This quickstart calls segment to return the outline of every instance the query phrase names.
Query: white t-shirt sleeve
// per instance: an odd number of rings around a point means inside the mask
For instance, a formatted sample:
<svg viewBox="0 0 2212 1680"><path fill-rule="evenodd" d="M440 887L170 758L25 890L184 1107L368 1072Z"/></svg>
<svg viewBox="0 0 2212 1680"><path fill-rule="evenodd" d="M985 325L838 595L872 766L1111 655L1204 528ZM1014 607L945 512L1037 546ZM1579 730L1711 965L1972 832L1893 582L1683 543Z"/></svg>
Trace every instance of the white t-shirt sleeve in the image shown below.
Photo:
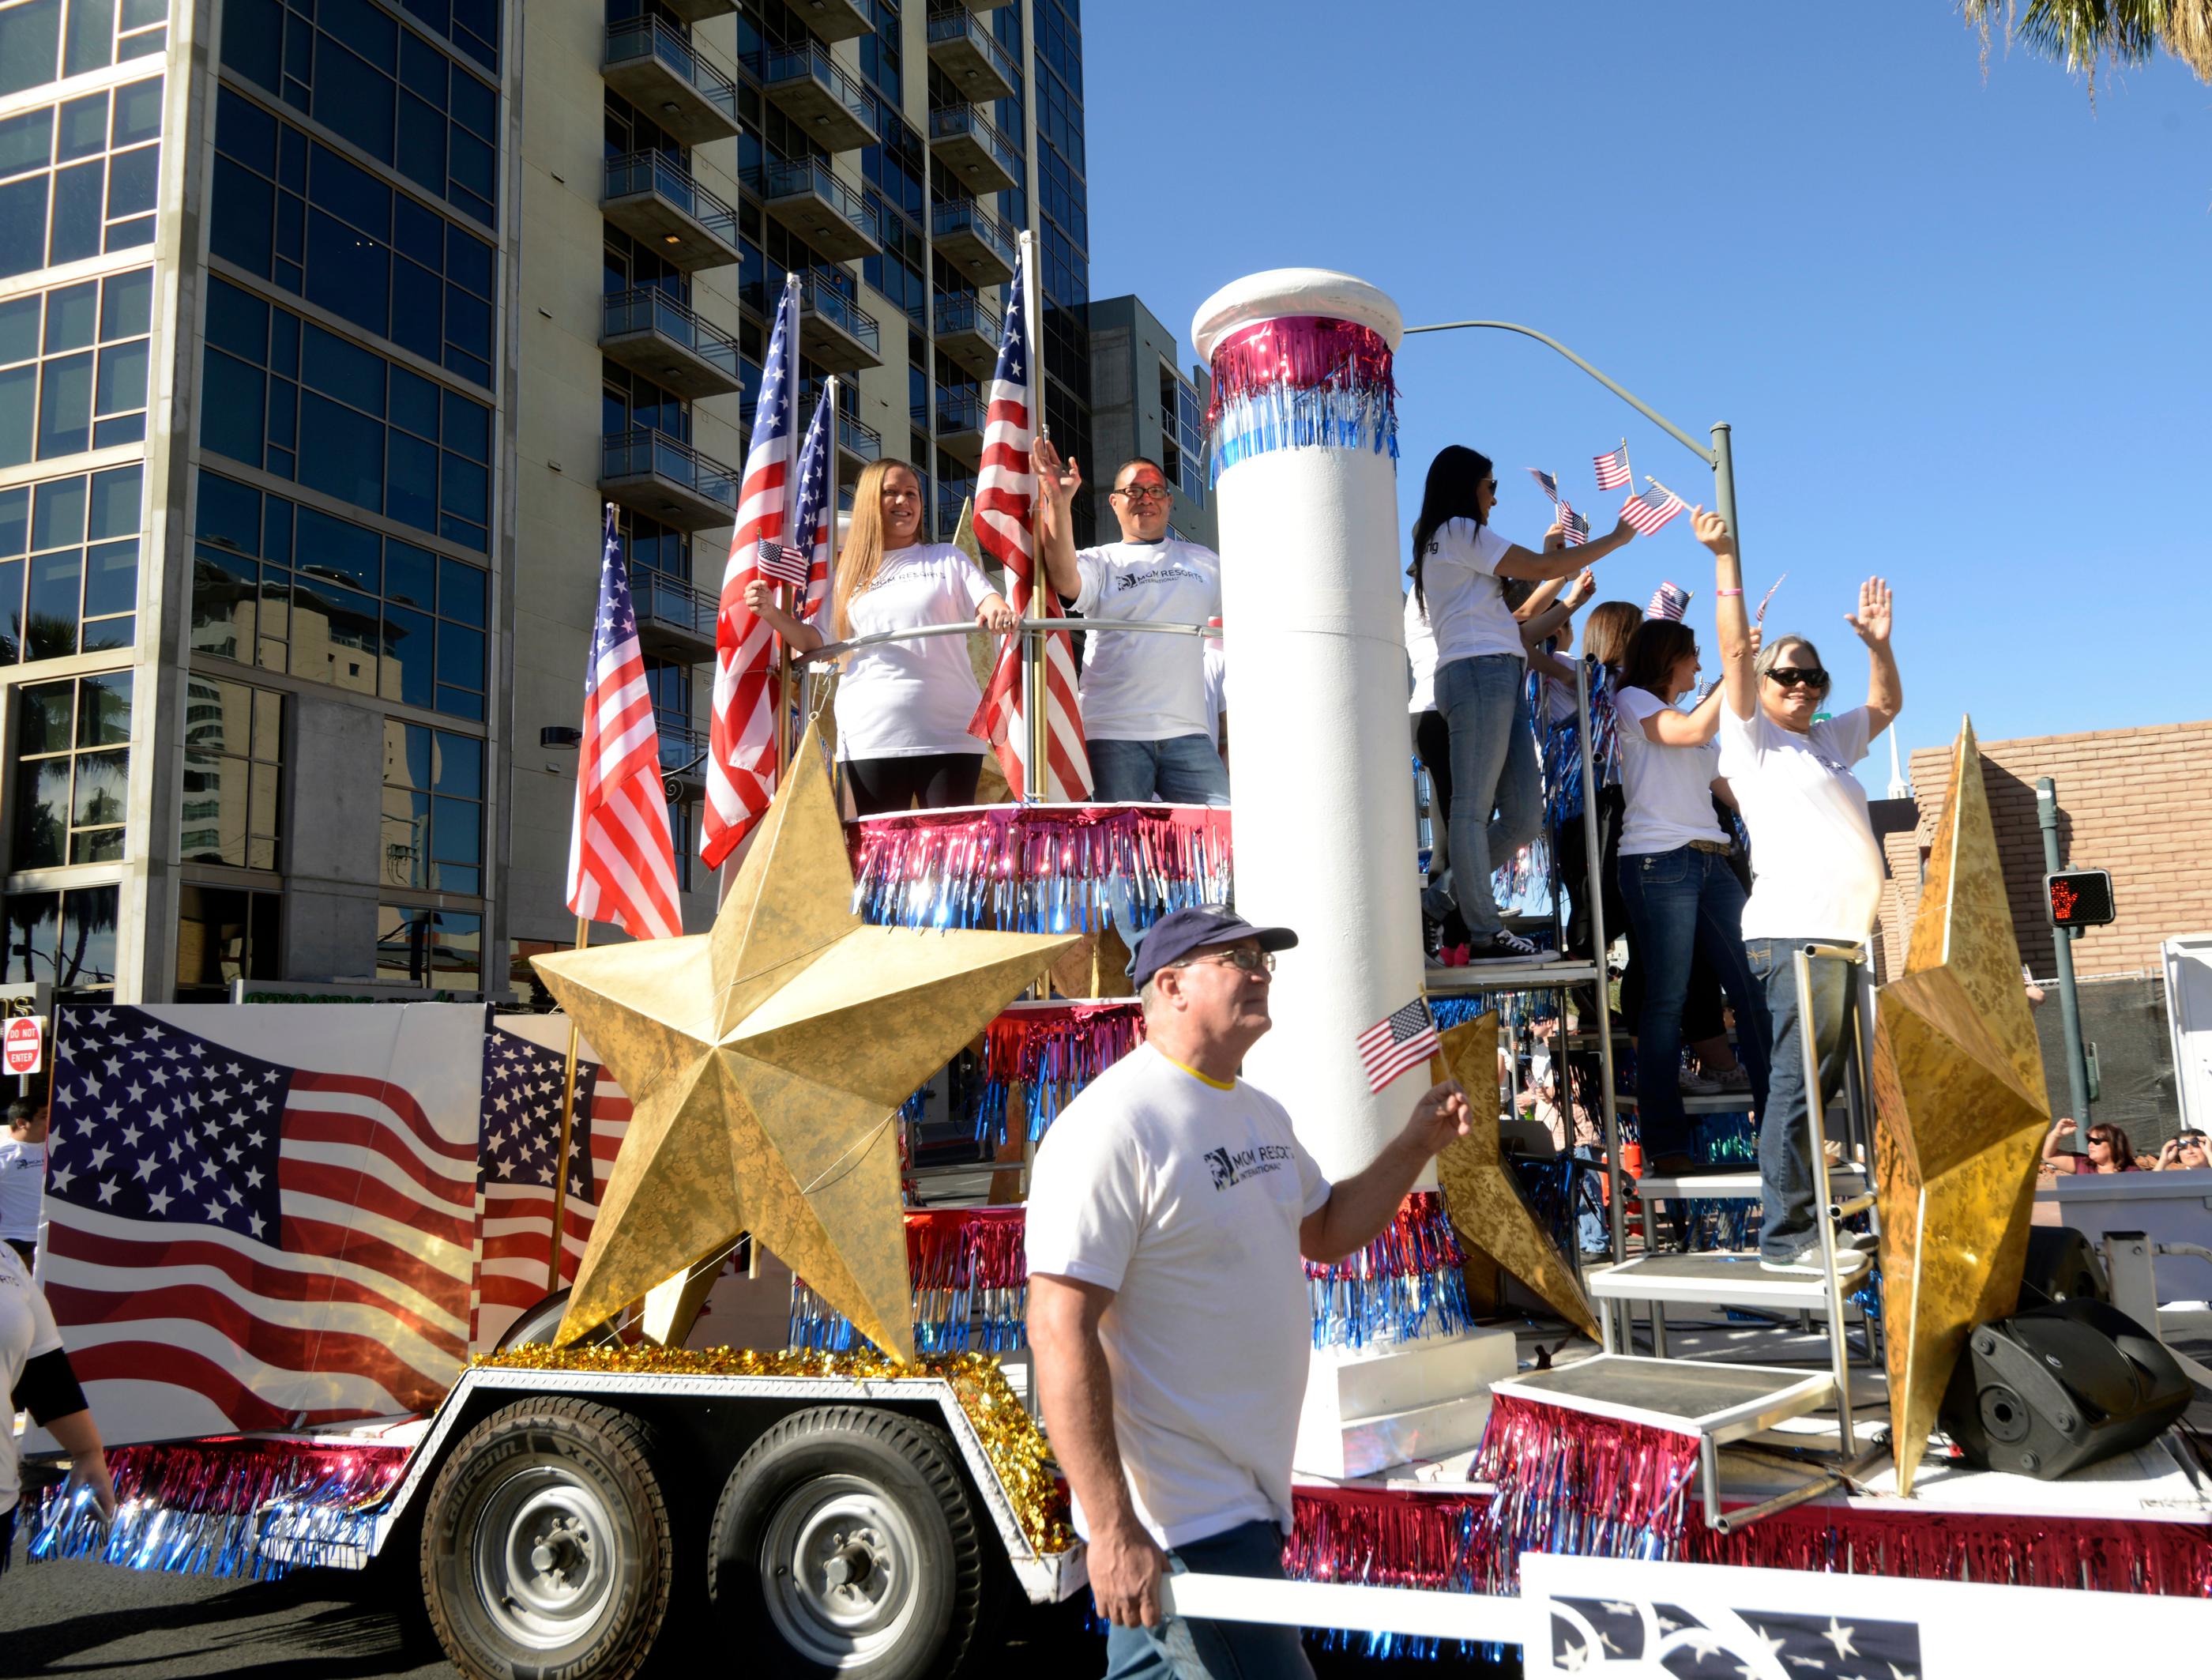
<svg viewBox="0 0 2212 1680"><path fill-rule="evenodd" d="M1300 1178L1302 1218L1310 1217L1327 1204L1333 1194L1333 1184L1293 1132L1293 1144Z"/></svg>
<svg viewBox="0 0 2212 1680"><path fill-rule="evenodd" d="M998 591L974 561L955 548L947 551L957 557L960 563L954 574L956 590L964 594L970 612L980 609L983 603Z"/></svg>
<svg viewBox="0 0 2212 1680"><path fill-rule="evenodd" d="M1119 1291L1141 1233L1151 1221L1146 1202L1143 1166L1126 1130L1115 1136L1108 1129L1080 1125L1055 1128L1039 1148L1034 1165L1024 1230L1029 1272L1059 1276Z"/></svg>
<svg viewBox="0 0 2212 1680"><path fill-rule="evenodd" d="M1076 557L1080 585L1073 610L1077 616L1091 616L1104 589L1108 569L1107 558L1097 550L1078 551Z"/></svg>
<svg viewBox="0 0 2212 1680"><path fill-rule="evenodd" d="M1871 715L1866 707L1861 706L1814 725L1813 733L1817 739L1817 749L1846 765L1857 764L1867 756L1872 738Z"/></svg>
<svg viewBox="0 0 2212 1680"><path fill-rule="evenodd" d="M1616 714L1623 721L1620 727L1626 728L1632 727L1650 739L1642 727L1646 719L1668 708L1665 703L1650 691L1641 687L1623 685L1616 690L1614 698Z"/></svg>
<svg viewBox="0 0 2212 1680"><path fill-rule="evenodd" d="M1495 576L1497 567L1511 548L1510 542L1486 526L1479 527L1465 518L1449 520L1433 540L1429 558L1488 575Z"/></svg>

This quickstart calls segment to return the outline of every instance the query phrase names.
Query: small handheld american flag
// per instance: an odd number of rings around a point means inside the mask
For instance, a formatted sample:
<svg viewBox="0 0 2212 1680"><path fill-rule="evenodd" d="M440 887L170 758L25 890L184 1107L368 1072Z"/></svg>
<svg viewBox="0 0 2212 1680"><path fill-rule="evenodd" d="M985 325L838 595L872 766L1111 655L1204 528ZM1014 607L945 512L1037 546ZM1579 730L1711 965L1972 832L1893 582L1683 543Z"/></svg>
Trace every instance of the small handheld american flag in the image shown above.
<svg viewBox="0 0 2212 1680"><path fill-rule="evenodd" d="M1418 996L1358 1036L1358 1046L1371 1093L1380 1092L1402 1073L1425 1062L1440 1050L1435 1021L1424 996Z"/></svg>
<svg viewBox="0 0 2212 1680"><path fill-rule="evenodd" d="M794 587L804 588L808 581L811 557L806 551L769 539L762 539L757 550L758 569L763 576Z"/></svg>
<svg viewBox="0 0 2212 1680"><path fill-rule="evenodd" d="M1786 571L1777 578L1760 601L1753 621L1754 624L1763 624L1764 617L1776 593L1787 575Z"/></svg>
<svg viewBox="0 0 2212 1680"><path fill-rule="evenodd" d="M1548 498L1556 502L1561 501L1556 475L1532 467L1527 470L1538 486Z"/></svg>
<svg viewBox="0 0 2212 1680"><path fill-rule="evenodd" d="M1630 466L1627 447L1624 439L1616 450L1599 454L1594 458L1597 488L1601 491L1620 487L1631 484L1632 476Z"/></svg>
<svg viewBox="0 0 2212 1680"><path fill-rule="evenodd" d="M1681 622L1692 593L1666 580L1656 590L1644 615L1647 620L1661 619Z"/></svg>
<svg viewBox="0 0 2212 1680"><path fill-rule="evenodd" d="M1620 516L1640 533L1649 535L1656 533L1686 509L1685 502L1653 480L1647 489L1631 496L1623 506Z"/></svg>
<svg viewBox="0 0 2212 1680"><path fill-rule="evenodd" d="M1565 498L1558 499L1558 520L1566 544L1569 547L1584 545L1589 539L1589 524L1587 517L1575 510Z"/></svg>

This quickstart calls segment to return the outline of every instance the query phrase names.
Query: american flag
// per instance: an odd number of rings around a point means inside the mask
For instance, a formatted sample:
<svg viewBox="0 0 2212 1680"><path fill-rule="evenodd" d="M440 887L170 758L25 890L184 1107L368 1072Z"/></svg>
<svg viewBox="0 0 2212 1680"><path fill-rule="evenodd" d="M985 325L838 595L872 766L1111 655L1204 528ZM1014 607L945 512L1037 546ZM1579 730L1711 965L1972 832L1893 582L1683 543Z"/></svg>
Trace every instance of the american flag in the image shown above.
<svg viewBox="0 0 2212 1680"><path fill-rule="evenodd" d="M1010 290L1000 348L988 399L982 463L975 493L974 529L979 548L1006 568L1007 600L1018 616L1060 617L1056 593L1035 589L1032 520L1036 488L1032 457L1036 388L1030 378L1030 346L1025 318L1024 272L1032 253L1024 246ZM1008 637L969 729L994 746L1010 788L1028 797L1071 803L1088 799L1092 787L1078 702L1076 669L1070 637L1055 632L1047 639L1044 702L1048 709L1048 761L1041 790L1024 770L1031 746L1022 708L1022 638Z"/></svg>
<svg viewBox="0 0 2212 1680"><path fill-rule="evenodd" d="M1583 545L1589 539L1589 526L1588 518L1573 508L1565 497L1558 500L1558 519L1567 546Z"/></svg>
<svg viewBox="0 0 2212 1680"><path fill-rule="evenodd" d="M1649 604L1644 616L1648 619L1662 619L1681 622L1692 593L1668 581L1663 581L1656 591Z"/></svg>
<svg viewBox="0 0 2212 1680"><path fill-rule="evenodd" d="M1555 502L1560 502L1560 496L1556 475L1531 467L1526 470L1547 497Z"/></svg>
<svg viewBox="0 0 2212 1680"><path fill-rule="evenodd" d="M832 381L825 383L798 456L796 505L791 527L793 544L786 551L805 556L801 575L789 581L804 587L803 599L795 616L811 618L829 596L831 586L829 519L835 518L829 491L832 441L836 417L832 406Z"/></svg>
<svg viewBox="0 0 2212 1680"><path fill-rule="evenodd" d="M1616 450L1599 454L1594 458L1597 487L1601 491L1627 485L1632 480L1627 447L1624 439Z"/></svg>
<svg viewBox="0 0 2212 1680"><path fill-rule="evenodd" d="M763 577L793 587L803 588L808 581L811 557L805 550L763 539L758 545L757 557L759 572Z"/></svg>
<svg viewBox="0 0 2212 1680"><path fill-rule="evenodd" d="M673 936L682 933L682 918L652 694L647 687L633 602L621 553L613 503L607 504L599 607L586 675L577 791L573 817L566 903L579 917L616 922L636 938Z"/></svg>
<svg viewBox="0 0 2212 1680"><path fill-rule="evenodd" d="M1754 624L1762 624L1765 615L1776 593L1787 575L1786 571L1778 576L1762 598L1753 620Z"/></svg>
<svg viewBox="0 0 2212 1680"><path fill-rule="evenodd" d="M390 1011L386 1036L370 1045L334 1011L307 1007L64 1007L58 1035L45 1283L81 1381L123 1385L99 1402L112 1436L208 1433L213 1417L231 1429L266 1429L433 1409L465 1362L477 1147L440 1093L465 1088L471 1116L482 1014L470 1006L412 1006ZM246 1051L245 1043L283 1049L284 1061Z"/></svg>
<svg viewBox="0 0 2212 1680"><path fill-rule="evenodd" d="M1433 1018L1425 998L1419 996L1358 1036L1358 1047L1371 1093L1378 1093L1405 1071L1424 1062L1439 1051L1439 1039Z"/></svg>
<svg viewBox="0 0 2212 1680"><path fill-rule="evenodd" d="M770 334L741 484L739 504L720 598L714 695L701 856L709 867L719 867L773 801L776 779L775 709L778 697L775 636L744 605L745 587L758 576L762 543L781 543L786 533L787 480L793 476L795 428L799 277L792 273L787 279Z"/></svg>
<svg viewBox="0 0 2212 1680"><path fill-rule="evenodd" d="M1654 481L1647 490L1632 496L1624 504L1620 516L1639 533L1647 535L1656 533L1686 509L1686 503Z"/></svg>
<svg viewBox="0 0 2212 1680"><path fill-rule="evenodd" d="M485 1034L477 1182L477 1248L471 1286L470 1344L473 1352L491 1349L514 1319L548 1293L549 1245L566 1055L495 1026ZM573 1281L596 1215L598 1183L591 1153L593 1088L600 1070L580 1058L577 1065L565 1199L560 1276L563 1284Z"/></svg>
<svg viewBox="0 0 2212 1680"><path fill-rule="evenodd" d="M1602 1672L1619 1663L1624 1674L1667 1674L1689 1680L1917 1680L1923 1660L1917 1622L1728 1608L1694 1614L1676 1604L1577 1598L1550 1598L1551 1653L1545 1672Z"/></svg>

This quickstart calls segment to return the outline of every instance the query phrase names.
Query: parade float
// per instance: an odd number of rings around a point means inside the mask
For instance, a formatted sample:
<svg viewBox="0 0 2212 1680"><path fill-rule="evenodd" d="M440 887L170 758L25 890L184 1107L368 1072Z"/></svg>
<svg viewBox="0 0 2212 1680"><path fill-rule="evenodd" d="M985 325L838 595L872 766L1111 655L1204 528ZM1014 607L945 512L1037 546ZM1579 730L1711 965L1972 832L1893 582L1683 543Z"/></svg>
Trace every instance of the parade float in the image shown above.
<svg viewBox="0 0 2212 1680"><path fill-rule="evenodd" d="M1405 1122L1423 1070L1374 1085L1358 1041L1422 1000L1440 1032L1425 1070L1480 1095L1477 1119L1363 1254L1308 1272L1313 1343L1285 1584L1181 1575L1170 1588L1183 1613L1295 1623L1412 1659L1450 1645L1519 1646L1525 1670L1791 1676L1827 1656L1899 1675L2052 1671L2110 1649L2083 1590L2117 1593L2137 1651L2203 1649L2212 1606L2212 1482L2172 1427L2190 1386L2156 1333L2088 1297L2141 1284L2077 1260L2062 1309L2023 1313L2035 1152L2049 1117L1971 729L1960 733L1905 976L1865 1000L1827 1226L1878 1232L1877 1281L1858 1289L1759 1279L1754 1260L1694 1244L1757 1193L1739 1161L1643 1193L1644 1240L1631 1247L1617 1171L1607 1257L1578 1253L1564 1164L1514 1153L1497 1092L1501 1038L1536 996L1581 988L1609 1164L1622 1162L1603 970L1589 963L1441 972L1423 966L1405 737L1394 406L1396 307L1349 276L1300 269L1254 276L1210 299L1193 335L1209 360L1237 740L1234 813L1018 801L841 824L819 733L808 729L709 932L541 957L538 968L584 1046L570 1077L547 1024L440 1005L70 1011L61 1023L48 1285L114 1454L122 1516L103 1530L80 1496L49 1490L31 1555L243 1574L395 1563L465 1674L628 1677L690 1616L708 1613L771 1671L896 1676L988 1671L1005 1604L1079 1593L1085 1565L1029 1390L1020 1196L1026 1161L1069 1098L1143 1037L1118 958L1167 909L1233 897L1242 914L1300 930L1247 1075L1282 1097L1326 1170L1356 1172ZM989 1201L943 1205L901 1147L922 1111L962 1115L992 1149ZM515 1169L560 1186L533 1251L495 1216ZM120 1169L161 1114L206 1166ZM781 1288L771 1330L732 1348L725 1333L765 1288ZM1667 1203L1688 1203L1691 1245L1662 1243Z"/></svg>

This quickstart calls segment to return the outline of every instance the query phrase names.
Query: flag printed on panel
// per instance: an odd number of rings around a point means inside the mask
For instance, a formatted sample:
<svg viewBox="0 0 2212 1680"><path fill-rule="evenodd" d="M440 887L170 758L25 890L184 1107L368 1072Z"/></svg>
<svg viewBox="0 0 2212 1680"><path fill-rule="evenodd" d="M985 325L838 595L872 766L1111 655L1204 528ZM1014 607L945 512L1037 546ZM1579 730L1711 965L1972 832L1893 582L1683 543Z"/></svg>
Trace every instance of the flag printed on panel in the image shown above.
<svg viewBox="0 0 2212 1680"><path fill-rule="evenodd" d="M745 587L760 576L761 545L784 542L795 434L798 276L788 276L769 341L742 478L738 508L719 603L714 684L700 856L711 867L719 867L773 801L776 780L775 709L778 696L775 635L744 604Z"/></svg>
<svg viewBox="0 0 2212 1680"><path fill-rule="evenodd" d="M1708 1609L1700 1616L1671 1603L1560 1597L1550 1598L1551 1660L1545 1673L1668 1675L1684 1680L1921 1680L1921 1653L1917 1622L1735 1609Z"/></svg>
<svg viewBox="0 0 2212 1680"><path fill-rule="evenodd" d="M1425 1063L1440 1050L1437 1032L1425 997L1419 996L1358 1036L1358 1049L1373 1093L1379 1092L1408 1068Z"/></svg>
<svg viewBox="0 0 2212 1680"><path fill-rule="evenodd" d="M1616 450L1599 454L1594 458L1597 490L1603 491L1627 485L1632 481L1627 447L1624 439Z"/></svg>
<svg viewBox="0 0 2212 1680"><path fill-rule="evenodd" d="M1681 588L1670 581L1662 581L1649 603L1644 616L1648 620L1682 621L1692 593Z"/></svg>
<svg viewBox="0 0 2212 1680"><path fill-rule="evenodd" d="M1545 495L1554 502L1559 502L1561 499L1556 475L1532 467L1526 469Z"/></svg>
<svg viewBox="0 0 2212 1680"><path fill-rule="evenodd" d="M1589 524L1587 517L1575 510L1567 500L1562 497L1558 500L1558 519L1566 546L1577 546L1587 543L1589 537Z"/></svg>
<svg viewBox="0 0 2212 1680"><path fill-rule="evenodd" d="M162 1013L207 1023L221 1041L137 1007L64 1007L53 1087L46 1287L82 1382L112 1385L97 1402L112 1440L293 1426L434 1409L465 1361L477 1148L459 1127L474 1111L476 1061L455 1054L480 1042L482 1013L470 1006L392 1005L374 1044L341 1040L329 1009L191 1005ZM365 1059L384 1074L334 1070ZM453 1087L467 1087L465 1106L451 1114Z"/></svg>
<svg viewBox="0 0 2212 1680"><path fill-rule="evenodd" d="M1671 492L1665 490L1654 481L1645 490L1632 496L1624 504L1620 516L1641 534L1650 535L1661 529L1686 509L1686 504Z"/></svg>
<svg viewBox="0 0 2212 1680"><path fill-rule="evenodd" d="M470 1348L472 1352L489 1351L518 1317L548 1294L549 1251L566 1055L495 1026L484 1037L482 1103L477 1173L477 1243L471 1285ZM580 1058L577 1067L565 1198L560 1282L572 1282L596 1216L599 1179L592 1150L594 1087L600 1069Z"/></svg>
<svg viewBox="0 0 2212 1680"><path fill-rule="evenodd" d="M578 780L568 877L568 906L579 917L617 922L636 939L681 934L680 904L656 723L612 504L607 504L599 607L586 675Z"/></svg>
<svg viewBox="0 0 2212 1680"><path fill-rule="evenodd" d="M1036 487L1032 453L1038 386L1032 379L1024 286L1025 252L1011 284L999 357L988 395L982 465L976 479L973 528L980 549L1006 569L1006 599L1018 616L1062 617L1056 592L1033 587L1036 564L1031 525ZM1048 709L1048 764L1041 780L1026 774L1031 740L1023 712L1021 639L1010 636L1002 647L969 730L993 746L1010 787L1024 795L1063 802L1085 800L1092 790L1077 697L1077 675L1070 637L1055 633L1047 638L1043 702Z"/></svg>

